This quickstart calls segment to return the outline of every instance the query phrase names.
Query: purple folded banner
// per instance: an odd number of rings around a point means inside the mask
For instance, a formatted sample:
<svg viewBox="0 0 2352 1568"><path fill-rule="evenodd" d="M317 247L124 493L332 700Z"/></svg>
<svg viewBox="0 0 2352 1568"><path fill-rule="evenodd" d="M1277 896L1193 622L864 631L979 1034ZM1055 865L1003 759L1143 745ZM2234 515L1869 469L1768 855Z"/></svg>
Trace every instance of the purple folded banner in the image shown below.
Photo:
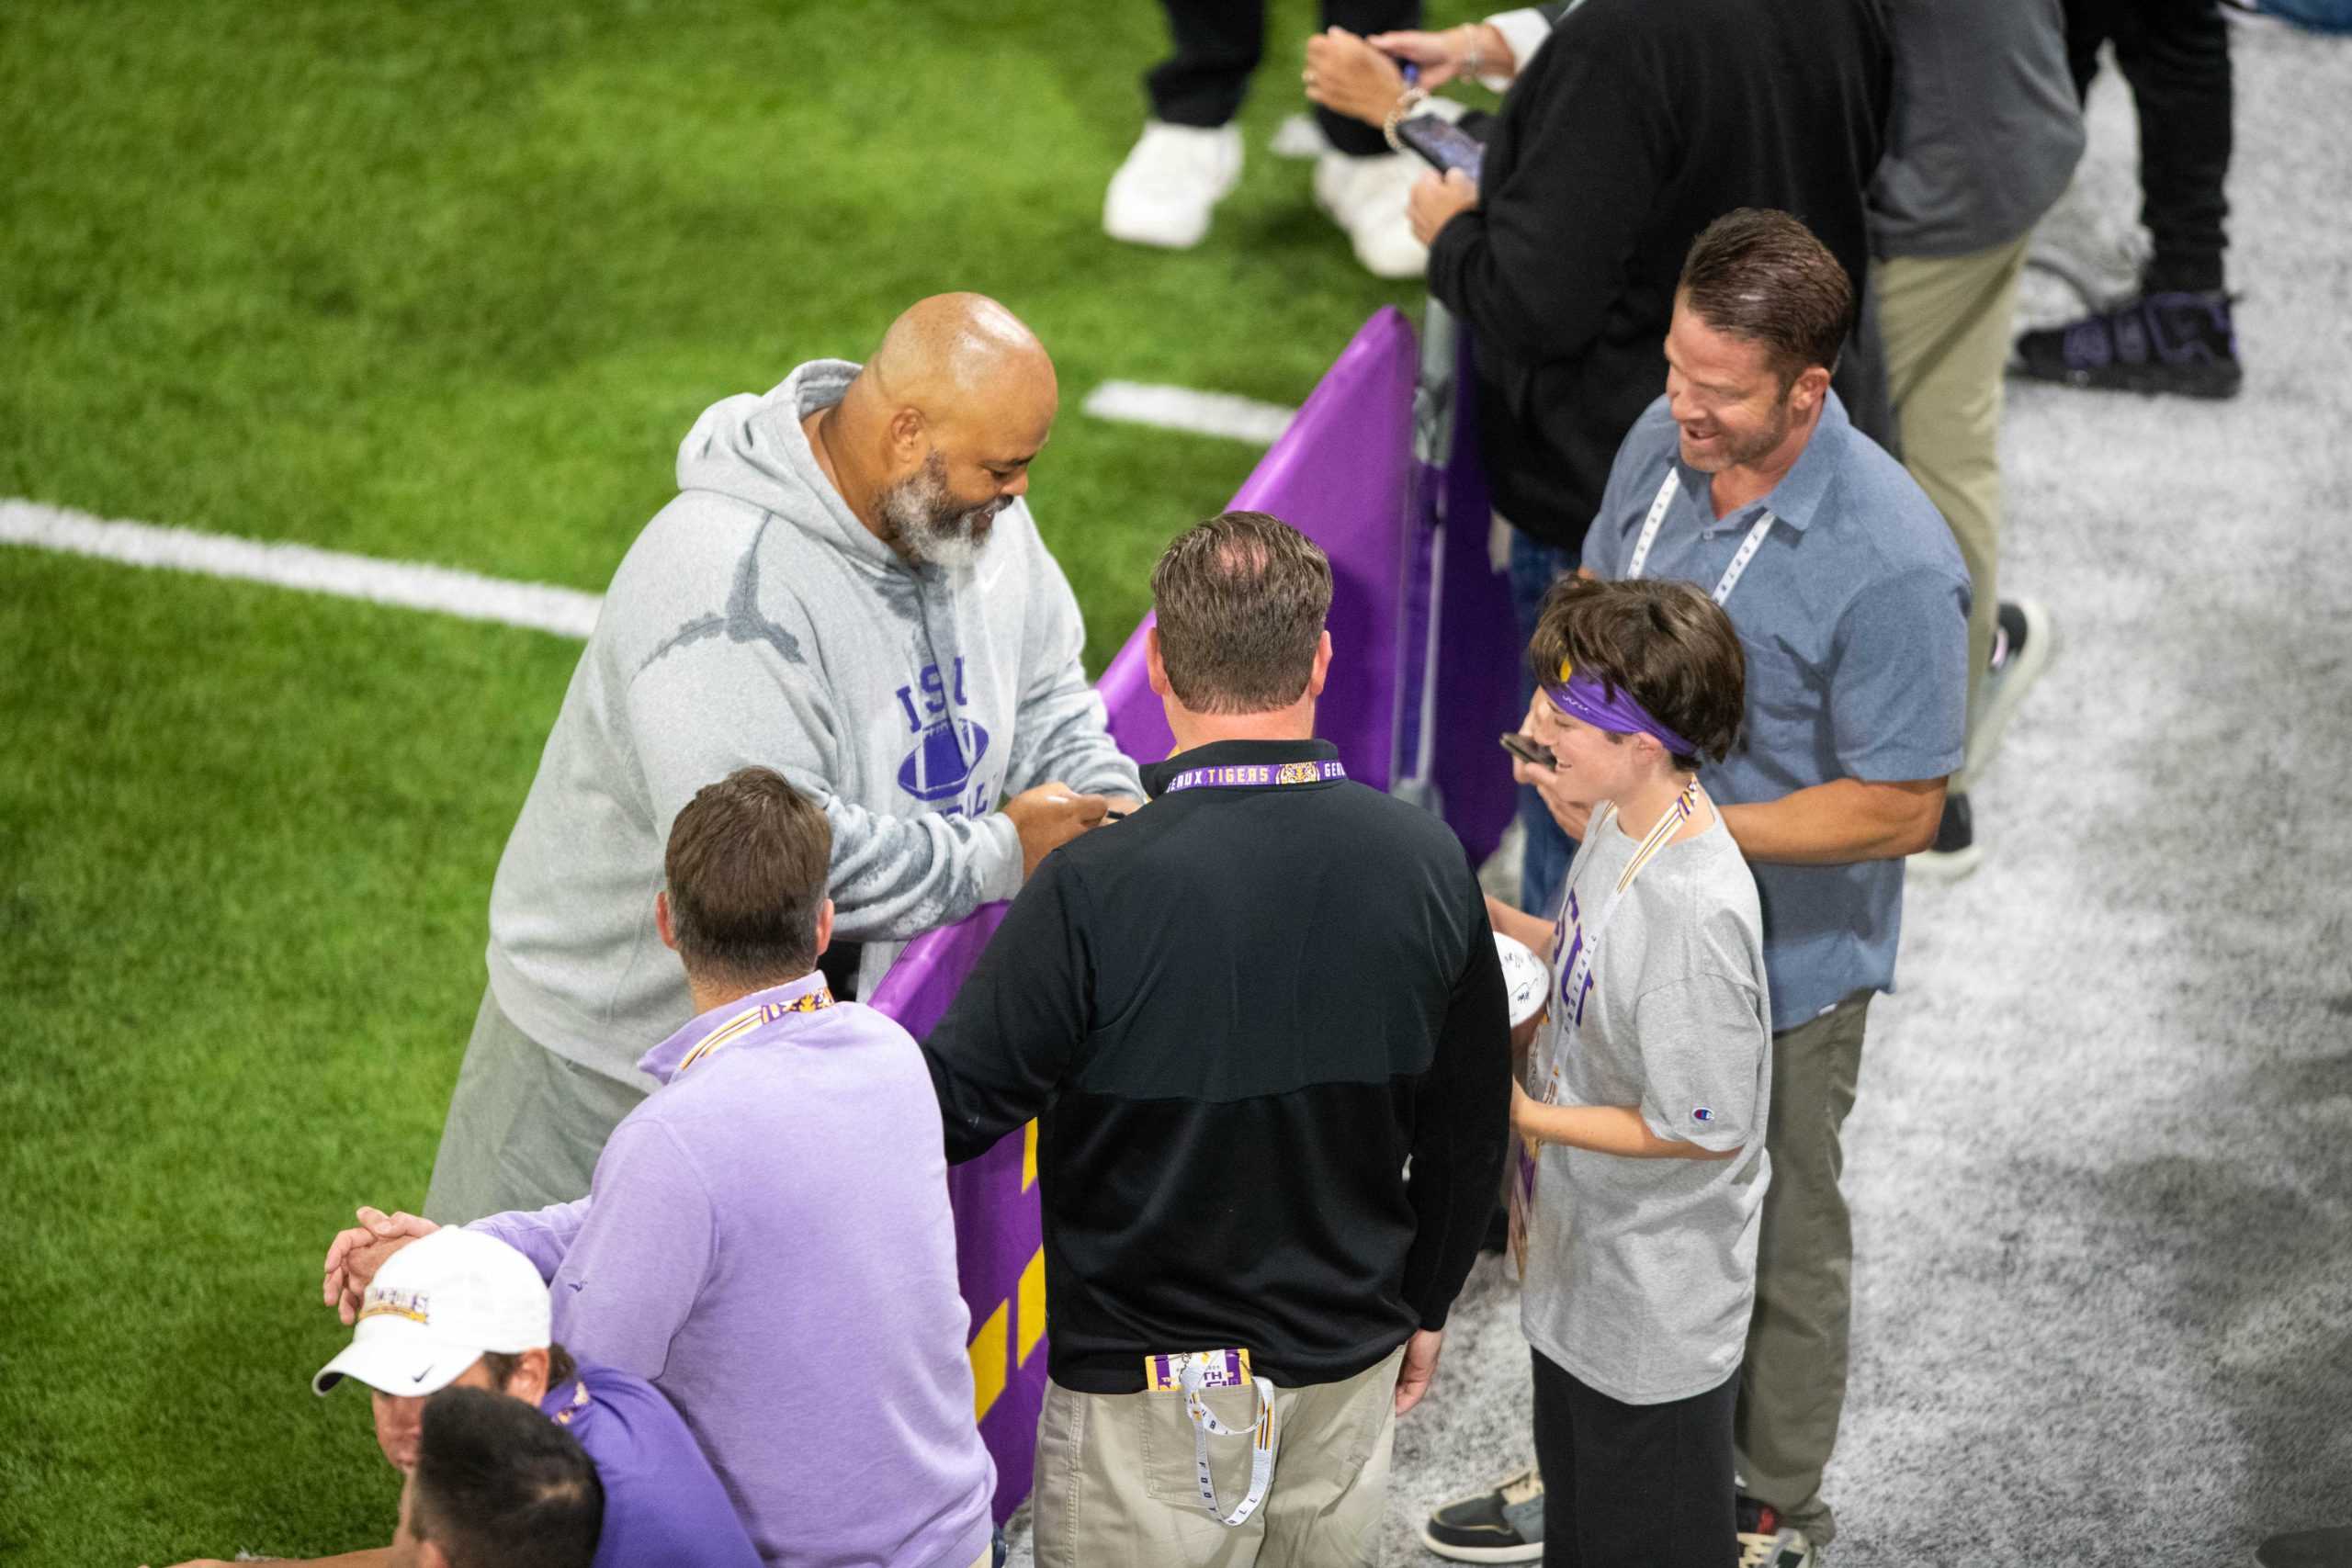
<svg viewBox="0 0 2352 1568"><path fill-rule="evenodd" d="M1397 745L1408 754L1418 738L1417 715L1430 713L1428 773L1436 808L1454 829L1474 863L1483 863L1497 848L1516 807L1516 786L1496 737L1520 724L1523 711L1519 684L1521 652L1508 577L1490 566L1488 536L1492 508L1481 462L1471 345L1464 335L1454 356L1453 423L1443 468L1424 471L1421 525L1430 561L1414 575L1417 582L1432 580L1439 621L1419 666L1408 657L1401 708L1408 717ZM1423 682L1433 700L1421 704Z"/></svg>
<svg viewBox="0 0 2352 1568"><path fill-rule="evenodd" d="M1300 529L1326 550L1335 573L1334 600L1328 624L1335 648L1328 683L1317 708L1317 731L1336 743L1351 776L1379 790L1390 784L1413 493L1412 399L1418 356L1414 330L1393 306L1380 310L1356 334L1230 503L1231 509L1266 511ZM1164 758L1174 745L1159 700L1149 688L1143 630L1153 624L1148 614L1099 681L1113 735L1124 751L1142 761Z"/></svg>
<svg viewBox="0 0 2352 1568"><path fill-rule="evenodd" d="M1412 451L1417 347L1412 326L1392 307L1374 315L1351 341L1231 503L1285 519L1322 545L1335 570L1332 671L1317 709L1317 730L1337 744L1350 777L1385 790L1395 775L1407 694L1462 683L1464 703L1435 703L1433 773L1444 787L1461 782L1464 817L1454 824L1476 855L1488 852L1510 813L1509 773L1492 737L1515 720L1508 592L1484 564L1487 513L1472 441L1456 439L1453 463L1424 474ZM1035 1427L1046 1381L1044 1267L1034 1126L949 1174L980 1430L996 1464L995 1517L1001 1523L1031 1490ZM1005 905L989 905L962 922L916 939L867 1000L921 1039L937 1021L1004 915ZM1174 744L1147 676L1145 617L1099 682L1113 737L1138 761L1165 758ZM1445 637L1428 637L1431 606L1444 621Z"/></svg>
<svg viewBox="0 0 2352 1568"><path fill-rule="evenodd" d="M1035 1123L1019 1137L1007 1137L980 1158L948 1168L948 1187L956 1238L960 1287L970 1315L970 1344L979 1429L995 1463L994 1517L1001 1525L1032 1489L1035 1435L1046 1382L1042 1220L1035 1187ZM986 905L959 923L927 933L909 945L867 1001L921 1039L935 1026L1010 907L1000 903Z"/></svg>

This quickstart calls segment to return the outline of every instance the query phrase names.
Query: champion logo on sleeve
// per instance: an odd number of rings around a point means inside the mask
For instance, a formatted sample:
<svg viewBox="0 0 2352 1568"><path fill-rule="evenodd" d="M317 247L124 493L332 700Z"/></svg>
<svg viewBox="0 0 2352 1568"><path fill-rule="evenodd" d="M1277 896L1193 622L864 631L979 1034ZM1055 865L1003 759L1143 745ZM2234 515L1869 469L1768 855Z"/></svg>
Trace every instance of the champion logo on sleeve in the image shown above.
<svg viewBox="0 0 2352 1568"><path fill-rule="evenodd" d="M1695 1107L1691 1113L1694 1120L1702 1122L1712 1122L1715 1119L1714 1114L1710 1108L1704 1106Z"/></svg>

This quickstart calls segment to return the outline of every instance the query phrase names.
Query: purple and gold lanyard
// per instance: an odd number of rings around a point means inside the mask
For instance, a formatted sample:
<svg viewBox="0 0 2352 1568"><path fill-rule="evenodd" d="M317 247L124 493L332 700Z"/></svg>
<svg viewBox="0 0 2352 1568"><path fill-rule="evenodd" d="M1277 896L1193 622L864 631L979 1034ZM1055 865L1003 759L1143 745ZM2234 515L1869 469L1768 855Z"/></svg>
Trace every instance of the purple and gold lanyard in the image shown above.
<svg viewBox="0 0 2352 1568"><path fill-rule="evenodd" d="M1265 763L1230 764L1193 768L1178 773L1161 789L1162 795L1201 787L1261 787L1314 784L1345 777L1343 765L1337 760Z"/></svg>
<svg viewBox="0 0 2352 1568"><path fill-rule="evenodd" d="M683 1057L674 1076L682 1075L695 1064L758 1029L792 1014L812 1013L836 1005L828 987L821 984L815 989L789 1001L762 1003L741 1012L718 1027Z"/></svg>
<svg viewBox="0 0 2352 1568"><path fill-rule="evenodd" d="M1567 976L1557 997L1561 1004L1571 1009L1565 1033L1571 1036L1579 1026L1592 984L1591 974L1601 935L1636 877L1682 825L1693 817L1701 793L1696 777L1641 841L1604 902L1589 923L1581 919L1575 886L1569 886L1559 938L1566 939L1570 922L1577 924L1576 942L1566 953ZM1566 1050L1557 1050L1548 1074L1542 1103L1555 1104ZM1592 824L1587 838L1617 815L1612 803L1608 817Z"/></svg>

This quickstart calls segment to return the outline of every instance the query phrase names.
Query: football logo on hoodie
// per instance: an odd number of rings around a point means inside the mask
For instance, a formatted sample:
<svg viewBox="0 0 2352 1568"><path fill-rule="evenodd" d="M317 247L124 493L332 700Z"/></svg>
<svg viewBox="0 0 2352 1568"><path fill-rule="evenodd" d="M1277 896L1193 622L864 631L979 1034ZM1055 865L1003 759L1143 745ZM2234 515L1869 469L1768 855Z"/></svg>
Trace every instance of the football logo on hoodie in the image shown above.
<svg viewBox="0 0 2352 1568"><path fill-rule="evenodd" d="M984 803L959 800L990 741L987 730L973 719L950 716L944 680L938 665L925 665L917 682L899 688L896 693L917 742L902 761L897 774L899 788L928 806L948 801L946 814L981 814L988 808ZM955 660L956 701L959 706L965 702L964 660Z"/></svg>

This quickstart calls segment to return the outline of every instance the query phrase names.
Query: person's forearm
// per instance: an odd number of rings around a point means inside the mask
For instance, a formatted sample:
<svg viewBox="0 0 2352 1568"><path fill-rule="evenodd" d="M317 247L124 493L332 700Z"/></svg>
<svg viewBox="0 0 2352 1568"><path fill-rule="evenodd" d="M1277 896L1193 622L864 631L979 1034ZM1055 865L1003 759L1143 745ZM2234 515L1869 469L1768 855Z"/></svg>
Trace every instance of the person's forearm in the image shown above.
<svg viewBox="0 0 2352 1568"><path fill-rule="evenodd" d="M1845 778L1799 790L1776 801L1719 807L1724 824L1747 859L1752 863L1808 865L1829 865L1902 857L1927 848L1933 843L1942 809L1945 782L1871 783Z"/></svg>
<svg viewBox="0 0 2352 1568"><path fill-rule="evenodd" d="M1498 904L1489 907L1489 914L1495 929L1541 955L1549 952L1555 936L1555 929L1553 923L1530 913Z"/></svg>
<svg viewBox="0 0 2352 1568"><path fill-rule="evenodd" d="M1529 1102L1521 1107L1519 1132L1544 1142L1625 1157L1720 1159L1738 1151L1712 1151L1685 1141L1660 1138L1650 1129L1636 1108L1618 1106L1563 1106Z"/></svg>
<svg viewBox="0 0 2352 1568"><path fill-rule="evenodd" d="M551 1282L586 1222L592 1201L587 1197L534 1211L510 1211L487 1216L465 1227L486 1233L512 1247L532 1261L543 1279Z"/></svg>

